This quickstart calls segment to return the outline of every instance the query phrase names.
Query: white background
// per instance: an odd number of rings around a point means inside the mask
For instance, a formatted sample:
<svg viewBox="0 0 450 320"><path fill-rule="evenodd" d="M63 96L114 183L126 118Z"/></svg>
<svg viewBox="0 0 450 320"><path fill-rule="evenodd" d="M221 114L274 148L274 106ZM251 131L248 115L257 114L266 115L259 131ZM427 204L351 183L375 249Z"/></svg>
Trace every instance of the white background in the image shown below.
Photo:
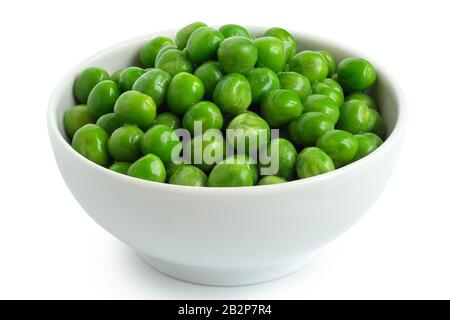
<svg viewBox="0 0 450 320"><path fill-rule="evenodd" d="M193 1L80 1L16 1L1 1L0 8L0 169L0 298L124 298L151 299L244 298L248 299L345 298L450 298L450 158L450 89L449 8L445 1L376 1L372 3L360 1ZM235 23L253 25L280 26L335 39L371 56L382 63L397 79L404 91L409 108L408 133L398 164L384 193L364 218L348 232L324 249L321 255L304 269L282 279L260 285L232 288L207 287L185 283L162 275L146 266L132 251L98 226L85 214L66 188L54 161L47 136L45 116L48 99L54 86L66 71L88 56L117 42L149 32L180 27L197 19L212 24Z"/></svg>

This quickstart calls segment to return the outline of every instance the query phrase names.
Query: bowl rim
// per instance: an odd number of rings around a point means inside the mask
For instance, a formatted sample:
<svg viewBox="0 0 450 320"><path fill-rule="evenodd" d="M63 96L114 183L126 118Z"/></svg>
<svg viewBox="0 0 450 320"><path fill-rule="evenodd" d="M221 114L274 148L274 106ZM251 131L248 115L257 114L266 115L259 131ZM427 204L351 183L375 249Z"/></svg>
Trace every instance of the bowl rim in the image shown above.
<svg viewBox="0 0 450 320"><path fill-rule="evenodd" d="M60 94L61 89L68 81L72 81L73 75L85 65L99 56L137 42L142 42L160 34L174 34L177 29L168 29L149 33L116 43L92 55L78 63L67 72L58 82L50 97L47 113L47 120L48 132L52 140L60 144L65 152L68 152L91 169L123 183L130 183L137 186L168 192L183 193L190 195L217 194L237 195L248 194L275 193L282 192L287 188L305 188L343 176L356 169L374 162L397 141L402 139L406 127L407 111L404 95L400 87L391 74L387 71L373 58L361 53L350 46L341 44L335 40L331 40L308 32L300 36L307 41L322 42L330 46L350 51L356 56L364 57L376 67L378 76L382 76L387 83L392 87L398 108L397 120L391 133L381 146L367 156L338 169L312 177L290 181L285 183L266 185L259 185L240 187L199 187L176 185L149 181L129 176L115 172L97 164L84 157L73 149L60 132L58 126L57 112L58 108L57 99ZM256 33L261 32L267 28L262 26L250 26L246 27ZM291 30L293 34L298 34L298 30Z"/></svg>

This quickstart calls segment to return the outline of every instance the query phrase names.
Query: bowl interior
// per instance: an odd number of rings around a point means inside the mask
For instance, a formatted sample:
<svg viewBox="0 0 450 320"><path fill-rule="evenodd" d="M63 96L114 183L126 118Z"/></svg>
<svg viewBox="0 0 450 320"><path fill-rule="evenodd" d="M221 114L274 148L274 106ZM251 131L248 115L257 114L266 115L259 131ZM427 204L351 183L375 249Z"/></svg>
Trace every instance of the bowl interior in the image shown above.
<svg viewBox="0 0 450 320"><path fill-rule="evenodd" d="M77 74L87 67L93 66L102 67L111 73L122 68L139 65L138 60L138 54L140 49L146 41L157 35L175 36L176 30L169 30L151 34L120 43L98 53L85 60L67 73L55 91L50 104L49 115L49 120L55 124L62 138L68 141L63 124L64 112L76 104L73 94L72 88ZM346 57L353 56L359 56L367 59L372 62L377 70L378 77L375 86L371 88L370 93L379 107L382 116L386 125L387 139L392 134L398 123L400 114L400 104L401 94L396 84L383 68L369 57L358 53L345 47L334 43L328 40L323 40L317 37L306 35L300 32L291 32L297 39L299 50L326 50L330 52L338 62ZM250 27L249 30L257 36L261 36L265 29L261 27Z"/></svg>

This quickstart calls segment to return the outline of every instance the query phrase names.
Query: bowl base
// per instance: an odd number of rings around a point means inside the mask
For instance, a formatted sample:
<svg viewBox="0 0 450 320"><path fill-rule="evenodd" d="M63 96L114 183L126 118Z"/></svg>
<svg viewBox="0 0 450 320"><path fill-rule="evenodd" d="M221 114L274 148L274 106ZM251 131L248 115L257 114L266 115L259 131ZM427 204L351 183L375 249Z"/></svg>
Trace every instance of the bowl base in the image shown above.
<svg viewBox="0 0 450 320"><path fill-rule="evenodd" d="M201 267L185 265L164 261L139 253L138 254L145 262L153 268L162 273L170 276L174 278L193 283L216 286L237 286L254 284L273 280L287 275L303 267L313 260L318 251L314 251L283 263L253 268L217 268Z"/></svg>

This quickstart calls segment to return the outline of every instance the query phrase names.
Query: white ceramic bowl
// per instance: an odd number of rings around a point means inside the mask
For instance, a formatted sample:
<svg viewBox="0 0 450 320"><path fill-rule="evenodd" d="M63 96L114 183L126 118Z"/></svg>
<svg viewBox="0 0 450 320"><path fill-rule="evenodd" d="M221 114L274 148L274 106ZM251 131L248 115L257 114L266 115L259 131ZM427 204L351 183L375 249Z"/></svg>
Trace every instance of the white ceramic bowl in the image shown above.
<svg viewBox="0 0 450 320"><path fill-rule="evenodd" d="M137 63L137 53L144 43L155 35L174 35L175 31L171 30L152 34L121 43L103 51L82 62L63 78L52 95L48 111L48 129L55 157L62 175L71 192L86 211L97 223L135 250L149 264L161 272L186 281L215 285L242 285L270 280L297 270L311 260L319 249L343 233L363 215L380 195L390 175L401 147L405 126L405 105L401 91L393 79L375 62L379 78L373 91L386 124L389 136L382 146L365 158L332 172L311 178L275 185L235 188L196 188L150 182L133 178L110 171L89 161L75 151L68 142L63 127L63 113L75 104L72 94L72 88L75 77L84 68L90 66L100 66L111 72ZM297 32L296 36L301 49L328 50L339 60L348 56L363 56L342 46ZM262 34L265 28L249 28L255 35Z"/></svg>

